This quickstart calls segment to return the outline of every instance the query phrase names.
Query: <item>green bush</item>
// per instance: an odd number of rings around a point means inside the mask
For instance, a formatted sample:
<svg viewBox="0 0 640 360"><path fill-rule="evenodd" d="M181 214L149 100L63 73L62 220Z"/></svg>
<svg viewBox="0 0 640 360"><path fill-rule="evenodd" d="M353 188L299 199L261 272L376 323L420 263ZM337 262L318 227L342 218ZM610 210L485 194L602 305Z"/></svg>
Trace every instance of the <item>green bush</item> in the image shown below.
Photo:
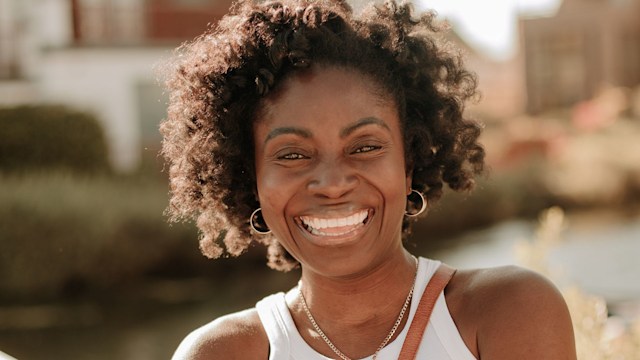
<svg viewBox="0 0 640 360"><path fill-rule="evenodd" d="M11 108L0 108L0 171L5 173L22 172L34 169L65 169L79 173L93 173L108 170L108 163L107 146L102 128L93 116L58 106L22 106Z"/></svg>
<svg viewBox="0 0 640 360"><path fill-rule="evenodd" d="M0 176L0 294L9 297L55 297L80 291L106 289L136 281L148 273L180 258L186 266L196 266L205 259L198 252L196 231L193 225L168 225L163 214L167 201L167 187L166 182L110 176L80 176L62 172L42 173Z"/></svg>

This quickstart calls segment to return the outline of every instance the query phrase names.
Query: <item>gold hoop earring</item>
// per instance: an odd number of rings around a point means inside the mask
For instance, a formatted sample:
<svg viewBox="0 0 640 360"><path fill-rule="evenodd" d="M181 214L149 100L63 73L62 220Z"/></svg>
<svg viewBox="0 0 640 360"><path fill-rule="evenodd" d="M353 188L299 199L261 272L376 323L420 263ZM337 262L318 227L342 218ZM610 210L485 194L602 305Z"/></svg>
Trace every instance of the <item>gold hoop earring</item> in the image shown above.
<svg viewBox="0 0 640 360"><path fill-rule="evenodd" d="M250 226L254 232L263 235L271 233L271 231L264 220L262 215L261 208L257 208L257 209L253 211L250 217Z"/></svg>
<svg viewBox="0 0 640 360"><path fill-rule="evenodd" d="M427 208L427 200L422 193L416 190L412 189L410 193L407 197L407 204L410 205L408 210L405 210L405 215L409 217L416 217L422 214ZM415 206L415 201L411 200L411 197L415 197L416 193L419 198L421 205L419 206ZM418 212L414 210L419 208Z"/></svg>

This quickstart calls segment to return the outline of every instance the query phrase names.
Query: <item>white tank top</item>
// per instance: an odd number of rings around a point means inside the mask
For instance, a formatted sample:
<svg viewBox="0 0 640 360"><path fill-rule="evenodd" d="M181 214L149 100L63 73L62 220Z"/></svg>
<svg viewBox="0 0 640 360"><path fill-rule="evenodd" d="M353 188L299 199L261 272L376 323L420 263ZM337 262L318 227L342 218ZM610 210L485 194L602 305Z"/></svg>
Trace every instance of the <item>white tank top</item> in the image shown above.
<svg viewBox="0 0 640 360"><path fill-rule="evenodd" d="M299 333L294 323L285 301L285 294L281 292L266 297L256 304L256 308L269 340L270 348L269 360L331 360L317 352L307 344ZM464 343L449 312L443 292L438 298L417 354L417 359L424 360L476 360ZM380 351L377 358L381 360L397 360L409 328L408 324L412 321L418 304L414 299L420 299L428 282L440 264L440 262L420 257L416 280L416 284L408 318L407 324L396 338ZM368 356L362 360L371 360L373 356Z"/></svg>

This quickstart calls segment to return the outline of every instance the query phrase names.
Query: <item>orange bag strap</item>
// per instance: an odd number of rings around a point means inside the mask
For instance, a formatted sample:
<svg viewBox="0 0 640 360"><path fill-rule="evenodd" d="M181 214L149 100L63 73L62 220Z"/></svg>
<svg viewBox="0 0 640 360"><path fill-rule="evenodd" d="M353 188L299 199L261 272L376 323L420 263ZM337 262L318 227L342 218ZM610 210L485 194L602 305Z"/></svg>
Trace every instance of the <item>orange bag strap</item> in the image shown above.
<svg viewBox="0 0 640 360"><path fill-rule="evenodd" d="M399 356L398 360L414 360L415 358L425 330L436 302L440 294L447 285L457 270L445 264L441 264L428 283L418 305L416 312L412 321Z"/></svg>

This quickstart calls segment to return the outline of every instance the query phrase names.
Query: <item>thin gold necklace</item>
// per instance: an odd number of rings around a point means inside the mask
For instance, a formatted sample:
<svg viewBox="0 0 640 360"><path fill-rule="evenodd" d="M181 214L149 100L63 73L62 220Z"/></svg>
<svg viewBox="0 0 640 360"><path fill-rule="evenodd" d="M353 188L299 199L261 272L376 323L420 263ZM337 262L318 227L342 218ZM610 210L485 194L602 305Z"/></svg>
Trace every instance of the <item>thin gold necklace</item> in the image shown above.
<svg viewBox="0 0 640 360"><path fill-rule="evenodd" d="M413 284L408 294L398 317L389 333L379 346L373 355L373 360L376 360L378 354L389 342L397 330L404 316L412 297L417 276L418 264L418 260L414 257L416 268ZM308 307L305 299L302 293L300 283L298 285L298 293L302 303L303 308L308 318L315 330L335 354L339 356L340 359L345 360L352 360L335 346L326 335L319 326L312 315Z"/></svg>

